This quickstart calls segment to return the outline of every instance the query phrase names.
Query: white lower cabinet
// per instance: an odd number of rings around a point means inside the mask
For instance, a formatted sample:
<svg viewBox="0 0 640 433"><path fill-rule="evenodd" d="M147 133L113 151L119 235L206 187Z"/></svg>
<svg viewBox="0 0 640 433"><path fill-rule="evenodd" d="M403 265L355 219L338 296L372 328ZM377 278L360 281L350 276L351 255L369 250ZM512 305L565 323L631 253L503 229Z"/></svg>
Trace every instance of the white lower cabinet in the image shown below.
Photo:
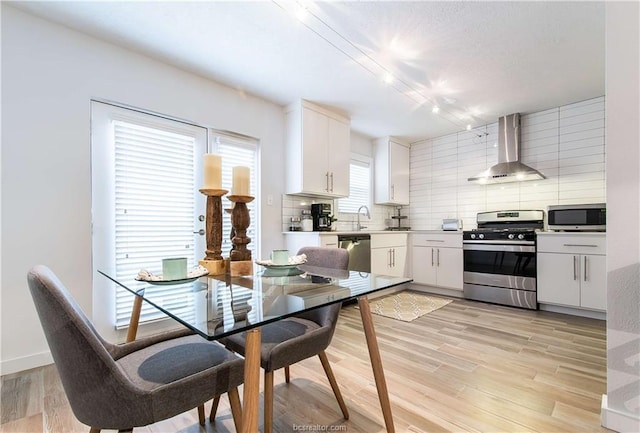
<svg viewBox="0 0 640 433"><path fill-rule="evenodd" d="M538 302L550 304L606 311L606 262L605 247L606 239L604 234L546 234L538 236L537 259L537 292Z"/></svg>
<svg viewBox="0 0 640 433"><path fill-rule="evenodd" d="M412 261L413 277L414 283L459 290L463 290L463 263L462 234L413 234Z"/></svg>
<svg viewBox="0 0 640 433"><path fill-rule="evenodd" d="M407 249L407 234L375 234L371 236L371 272L374 274L382 274L392 276L404 276L406 263Z"/></svg>

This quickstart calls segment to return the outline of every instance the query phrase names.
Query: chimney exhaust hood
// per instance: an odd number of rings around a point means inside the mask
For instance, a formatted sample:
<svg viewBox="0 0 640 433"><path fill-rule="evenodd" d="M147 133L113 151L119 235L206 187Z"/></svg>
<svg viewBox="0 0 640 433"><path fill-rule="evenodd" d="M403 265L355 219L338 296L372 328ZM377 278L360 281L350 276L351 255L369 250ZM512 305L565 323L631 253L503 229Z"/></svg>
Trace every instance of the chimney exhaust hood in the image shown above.
<svg viewBox="0 0 640 433"><path fill-rule="evenodd" d="M468 181L484 184L536 180L544 179L546 177L542 173L520 162L520 113L515 113L499 118L498 161L498 163L481 173L468 179Z"/></svg>

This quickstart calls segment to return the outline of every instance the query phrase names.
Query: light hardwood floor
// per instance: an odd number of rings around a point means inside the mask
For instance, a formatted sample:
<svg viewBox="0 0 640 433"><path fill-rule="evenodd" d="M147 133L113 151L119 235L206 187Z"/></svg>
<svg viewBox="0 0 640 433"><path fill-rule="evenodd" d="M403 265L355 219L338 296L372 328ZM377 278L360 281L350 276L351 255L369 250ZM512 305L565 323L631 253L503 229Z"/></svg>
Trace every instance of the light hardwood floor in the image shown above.
<svg viewBox="0 0 640 433"><path fill-rule="evenodd" d="M408 323L374 315L374 319L397 432L607 432L600 425L599 417L601 397L606 391L606 322L554 313L517 309L463 300L455 300L445 307ZM291 367L292 382L286 386L282 373L276 372L274 420L274 432L313 431L342 431L352 433L384 432L384 425L371 370L358 310L353 306L344 307L332 343L327 352L350 413L350 420L344 421L317 357L309 359ZM3 376L1 381L2 405L0 431L8 433L89 432L72 415L54 367L47 366L18 374ZM199 427L196 410L150 426L135 429L135 432L234 432L227 398L222 397L215 424Z"/></svg>

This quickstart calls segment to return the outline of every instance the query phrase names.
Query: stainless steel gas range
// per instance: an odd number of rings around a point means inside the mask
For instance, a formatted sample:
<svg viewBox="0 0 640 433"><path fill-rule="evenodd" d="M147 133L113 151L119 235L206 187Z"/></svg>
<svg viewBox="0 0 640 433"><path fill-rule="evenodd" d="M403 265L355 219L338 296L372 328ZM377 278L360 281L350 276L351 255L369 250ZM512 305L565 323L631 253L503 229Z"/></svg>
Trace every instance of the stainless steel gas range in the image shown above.
<svg viewBox="0 0 640 433"><path fill-rule="evenodd" d="M464 273L463 280L464 298L537 310L536 281L536 232L544 228L544 210L516 210L507 211L482 212L477 215L477 229L463 232Z"/></svg>

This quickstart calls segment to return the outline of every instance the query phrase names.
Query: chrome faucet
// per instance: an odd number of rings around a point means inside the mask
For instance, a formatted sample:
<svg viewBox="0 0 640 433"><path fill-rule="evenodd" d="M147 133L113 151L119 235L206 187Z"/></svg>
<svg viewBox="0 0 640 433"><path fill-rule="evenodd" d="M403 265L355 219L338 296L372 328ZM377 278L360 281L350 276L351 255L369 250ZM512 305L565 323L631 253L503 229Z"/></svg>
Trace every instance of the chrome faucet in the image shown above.
<svg viewBox="0 0 640 433"><path fill-rule="evenodd" d="M363 205L358 208L357 215L357 220L356 231L359 231L365 228L367 228L366 226L362 226L360 222L360 217L361 213L360 211L364 208L366 212L365 216L366 215L368 219L371 219L370 212L367 206Z"/></svg>

